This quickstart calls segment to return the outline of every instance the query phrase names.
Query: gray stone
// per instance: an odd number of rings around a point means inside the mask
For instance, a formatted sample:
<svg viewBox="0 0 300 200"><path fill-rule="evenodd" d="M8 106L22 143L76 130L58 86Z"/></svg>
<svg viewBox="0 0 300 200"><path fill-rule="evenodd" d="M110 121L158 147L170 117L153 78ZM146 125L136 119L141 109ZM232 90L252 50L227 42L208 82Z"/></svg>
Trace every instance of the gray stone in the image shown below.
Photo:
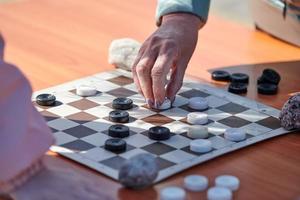
<svg viewBox="0 0 300 200"><path fill-rule="evenodd" d="M158 164L155 157L150 154L144 153L134 156L125 162L121 167L119 171L119 179L120 183L124 185L126 187L136 189L141 189L151 185L156 178L158 174Z"/></svg>
<svg viewBox="0 0 300 200"><path fill-rule="evenodd" d="M284 105L281 111L279 118L281 122L281 126L287 130L300 129L300 93L296 93L296 94L289 98L287 102Z"/></svg>

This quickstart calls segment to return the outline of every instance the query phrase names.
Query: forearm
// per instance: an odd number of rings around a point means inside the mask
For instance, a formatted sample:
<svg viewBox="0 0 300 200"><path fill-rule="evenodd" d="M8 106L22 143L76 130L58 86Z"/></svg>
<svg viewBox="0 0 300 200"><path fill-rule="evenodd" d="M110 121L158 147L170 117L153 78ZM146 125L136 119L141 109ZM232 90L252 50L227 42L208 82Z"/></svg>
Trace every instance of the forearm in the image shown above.
<svg viewBox="0 0 300 200"><path fill-rule="evenodd" d="M202 24L205 24L207 20L208 16L210 1L211 0L158 0L158 3L156 13L156 21L157 25L160 25L162 21L162 17L169 14L174 13L187 13L192 14L196 16L201 20Z"/></svg>
<svg viewBox="0 0 300 200"><path fill-rule="evenodd" d="M15 187L21 184L28 178L38 171L41 166L40 159L49 148L53 142L53 138L47 125L44 120L31 103L31 88L29 82L17 68L2 61L0 61L0 131L0 145L1 149L0 154L0 158L1 162L0 167L0 193L8 192Z"/></svg>

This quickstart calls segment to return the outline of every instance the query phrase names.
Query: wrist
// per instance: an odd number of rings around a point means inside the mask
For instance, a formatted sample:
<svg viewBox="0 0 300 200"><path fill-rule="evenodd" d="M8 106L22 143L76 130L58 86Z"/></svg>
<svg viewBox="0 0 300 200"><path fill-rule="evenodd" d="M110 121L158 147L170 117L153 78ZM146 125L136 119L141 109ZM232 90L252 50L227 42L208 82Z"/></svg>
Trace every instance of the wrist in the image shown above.
<svg viewBox="0 0 300 200"><path fill-rule="evenodd" d="M185 25L189 27L189 29L193 29L198 31L199 29L203 27L205 23L204 23L195 15L188 13L172 13L170 14L165 15L162 17L162 21L161 26L167 25L169 24L176 25L180 24L181 25Z"/></svg>

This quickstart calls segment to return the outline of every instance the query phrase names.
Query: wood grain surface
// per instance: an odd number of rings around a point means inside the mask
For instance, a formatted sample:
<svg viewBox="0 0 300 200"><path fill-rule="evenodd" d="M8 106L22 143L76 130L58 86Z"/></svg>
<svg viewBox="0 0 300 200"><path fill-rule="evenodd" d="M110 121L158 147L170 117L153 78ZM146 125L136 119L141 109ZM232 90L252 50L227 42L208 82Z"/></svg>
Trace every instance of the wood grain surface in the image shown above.
<svg viewBox="0 0 300 200"><path fill-rule="evenodd" d="M112 68L107 62L109 44L115 38L129 37L142 41L156 29L154 19L155 1L131 0L127 1L93 0L21 0L10 3L0 4L0 31L5 39L6 45L5 59L19 66L27 76L36 90L44 88ZM211 82L209 71L216 68L225 68L232 72L245 72L251 76L248 97L279 108L291 94L300 91L300 49L275 39L263 33L224 20L210 15L207 26L200 31L198 45L190 64L187 73L202 81L209 81L217 86L226 88L226 84ZM72 168L78 173L90 178L101 191L115 199L156 199L161 188L172 185L182 185L183 176L196 173L209 176L211 186L215 177L224 173L238 176L241 181L241 189L234 194L235 199L296 199L300 197L300 136L298 132L269 140L226 155L187 170L148 189L140 191L135 191L124 189L116 182L102 175L52 153L47 156L47 164L52 165ZM255 83L257 78L265 67L273 67L283 75L279 94L275 96L263 96L257 94ZM188 199L201 199L205 198L206 193L188 193Z"/></svg>

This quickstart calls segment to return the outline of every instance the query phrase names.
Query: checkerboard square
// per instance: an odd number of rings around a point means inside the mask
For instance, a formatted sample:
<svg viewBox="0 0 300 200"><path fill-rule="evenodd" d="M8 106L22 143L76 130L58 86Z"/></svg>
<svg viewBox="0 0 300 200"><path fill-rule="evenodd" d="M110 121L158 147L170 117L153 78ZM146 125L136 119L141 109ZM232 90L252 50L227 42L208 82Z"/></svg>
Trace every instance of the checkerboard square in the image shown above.
<svg viewBox="0 0 300 200"><path fill-rule="evenodd" d="M50 121L60 118L61 117L57 115L47 111L43 111L39 113L44 117L45 120L49 122Z"/></svg>
<svg viewBox="0 0 300 200"><path fill-rule="evenodd" d="M95 116L99 118L102 118L109 115L109 111L110 112L113 110L105 106L98 106L84 111L86 113L88 113Z"/></svg>
<svg viewBox="0 0 300 200"><path fill-rule="evenodd" d="M101 163L107 166L116 170L119 170L120 168L126 160L126 159L123 158L119 156L115 156L111 158L109 158L100 162Z"/></svg>
<svg viewBox="0 0 300 200"><path fill-rule="evenodd" d="M56 107L50 108L46 111L48 111L55 114L60 116L62 117L74 114L80 112L80 110L71 106L64 104L63 105Z"/></svg>
<svg viewBox="0 0 300 200"><path fill-rule="evenodd" d="M69 105L70 105L78 109L83 110L89 109L94 107L99 106L99 104L94 102L87 99L80 99L82 100L75 101L68 104Z"/></svg>
<svg viewBox="0 0 300 200"><path fill-rule="evenodd" d="M255 122L261 120L262 120L269 117L268 115L252 110L246 110L245 112L239 113L234 116L236 116L240 118L242 118L248 121Z"/></svg>
<svg viewBox="0 0 300 200"><path fill-rule="evenodd" d="M70 135L63 132L58 131L60 132L56 132L54 133L55 143L56 145L60 145L71 142L79 139L75 137Z"/></svg>
<svg viewBox="0 0 300 200"><path fill-rule="evenodd" d="M93 130L84 126L80 125L69 129L64 130L63 132L64 132L75 137L80 138L88 136L93 134L97 132Z"/></svg>
<svg viewBox="0 0 300 200"><path fill-rule="evenodd" d="M219 149L229 146L233 144L234 144L236 143L225 139L224 138L219 136L214 136L216 137L212 137L207 140L210 140L212 143L212 145L214 149Z"/></svg>
<svg viewBox="0 0 300 200"><path fill-rule="evenodd" d="M76 113L68 116L65 116L65 118L80 124L88 123L89 122L97 119L97 117L93 115L83 112L78 112L80 113Z"/></svg>
<svg viewBox="0 0 300 200"><path fill-rule="evenodd" d="M141 119L141 120L154 125L158 126L169 123L174 121L175 120L161 114L154 114L156 115L152 115Z"/></svg>
<svg viewBox="0 0 300 200"><path fill-rule="evenodd" d="M110 158L115 157L115 154L111 152L105 150L102 148L96 147L87 151L81 152L80 154L85 157L91 160L94 160L96 162L101 162L99 161L105 160Z"/></svg>
<svg viewBox="0 0 300 200"><path fill-rule="evenodd" d="M209 119L215 121L217 121L231 116L232 115L223 111L221 111L217 109L210 109L204 112L207 113Z"/></svg>
<svg viewBox="0 0 300 200"><path fill-rule="evenodd" d="M185 137L181 135L173 135L173 136L168 139L169 140L162 141L160 142L166 144L175 148L181 148L189 145L191 140L186 137Z"/></svg>
<svg viewBox="0 0 300 200"><path fill-rule="evenodd" d="M138 93L131 90L124 88L121 87L113 90L108 91L107 93L116 97L128 97L136 94Z"/></svg>
<svg viewBox="0 0 300 200"><path fill-rule="evenodd" d="M165 169L173 166L177 164L176 163L169 161L160 157L157 157L156 160L157 164L158 162L159 170L163 170Z"/></svg>
<svg viewBox="0 0 300 200"><path fill-rule="evenodd" d="M176 150L165 154L159 157L166 159L164 160L166 160L170 161L174 163L181 163L192 159L196 157L196 156L190 153L185 152L185 151L180 150Z"/></svg>
<svg viewBox="0 0 300 200"><path fill-rule="evenodd" d="M230 127L237 128L239 128L246 125L252 123L244 119L234 116L229 116L231 117L228 117L218 121L218 122Z"/></svg>
<svg viewBox="0 0 300 200"><path fill-rule="evenodd" d="M228 103L230 102L224 98L218 97L219 96L209 95L211 96L207 96L206 99L208 100L208 104L210 108L211 107L214 108L219 107Z"/></svg>
<svg viewBox="0 0 300 200"><path fill-rule="evenodd" d="M61 146L74 151L86 151L91 149L95 147L95 146L91 144L84 141L78 139L78 140L73 141L68 143L66 143L62 145Z"/></svg>
<svg viewBox="0 0 300 200"><path fill-rule="evenodd" d="M130 151L126 151L125 153L120 154L120 156L126 159L130 159L131 157L144 153L150 154L144 150L143 150L139 148L136 148Z"/></svg>
<svg viewBox="0 0 300 200"><path fill-rule="evenodd" d="M82 125L94 130L98 132L101 132L108 129L112 124L113 126L113 123L102 119L96 119L96 120L88 122L89 123L82 124Z"/></svg>
<svg viewBox="0 0 300 200"><path fill-rule="evenodd" d="M224 105L217 107L217 109L231 114L235 114L243 112L249 109L249 108L243 106L235 103L229 102L231 103L228 103Z"/></svg>
<svg viewBox="0 0 300 200"><path fill-rule="evenodd" d="M179 107L183 105L188 104L189 100L189 99L186 98L181 96L177 95L173 103L172 104L173 107Z"/></svg>
<svg viewBox="0 0 300 200"><path fill-rule="evenodd" d="M77 123L64 118L59 118L51 121L50 121L47 123L49 127L54 128L58 130L63 130L71 128L80 125Z"/></svg>
<svg viewBox="0 0 300 200"><path fill-rule="evenodd" d="M155 141L150 139L146 136L142 134L136 134L134 135L133 135L127 138L125 138L125 141L129 144L136 147L142 147L155 142Z"/></svg>
<svg viewBox="0 0 300 200"><path fill-rule="evenodd" d="M271 129L276 129L281 128L280 122L279 119L278 119L274 117L269 117L264 119L263 119L256 122L258 124Z"/></svg>
<svg viewBox="0 0 300 200"><path fill-rule="evenodd" d="M179 95L189 99L189 98L196 97L206 97L210 95L206 93L199 90L193 89L191 90L190 90L177 94Z"/></svg>
<svg viewBox="0 0 300 200"><path fill-rule="evenodd" d="M133 83L133 79L129 78L125 76L121 75L121 76L116 77L106 80L108 81L121 86L126 85Z"/></svg>
<svg viewBox="0 0 300 200"><path fill-rule="evenodd" d="M185 118L189 112L186 111L180 108L173 108L160 112L160 114L173 119L175 120L179 120Z"/></svg>
<svg viewBox="0 0 300 200"><path fill-rule="evenodd" d="M82 138L80 139L95 146L99 147L104 145L106 140L110 138L108 135L101 133L96 133Z"/></svg>
<svg viewBox="0 0 300 200"><path fill-rule="evenodd" d="M261 134L270 132L272 129L266 127L258 124L256 123L252 123L248 125L243 127L244 131L245 129L247 133L251 135L256 136Z"/></svg>
<svg viewBox="0 0 300 200"><path fill-rule="evenodd" d="M174 150L176 149L170 146L159 142L155 142L155 143L150 144L141 148L142 149L149 152L150 153L157 155L161 155L169 152Z"/></svg>

